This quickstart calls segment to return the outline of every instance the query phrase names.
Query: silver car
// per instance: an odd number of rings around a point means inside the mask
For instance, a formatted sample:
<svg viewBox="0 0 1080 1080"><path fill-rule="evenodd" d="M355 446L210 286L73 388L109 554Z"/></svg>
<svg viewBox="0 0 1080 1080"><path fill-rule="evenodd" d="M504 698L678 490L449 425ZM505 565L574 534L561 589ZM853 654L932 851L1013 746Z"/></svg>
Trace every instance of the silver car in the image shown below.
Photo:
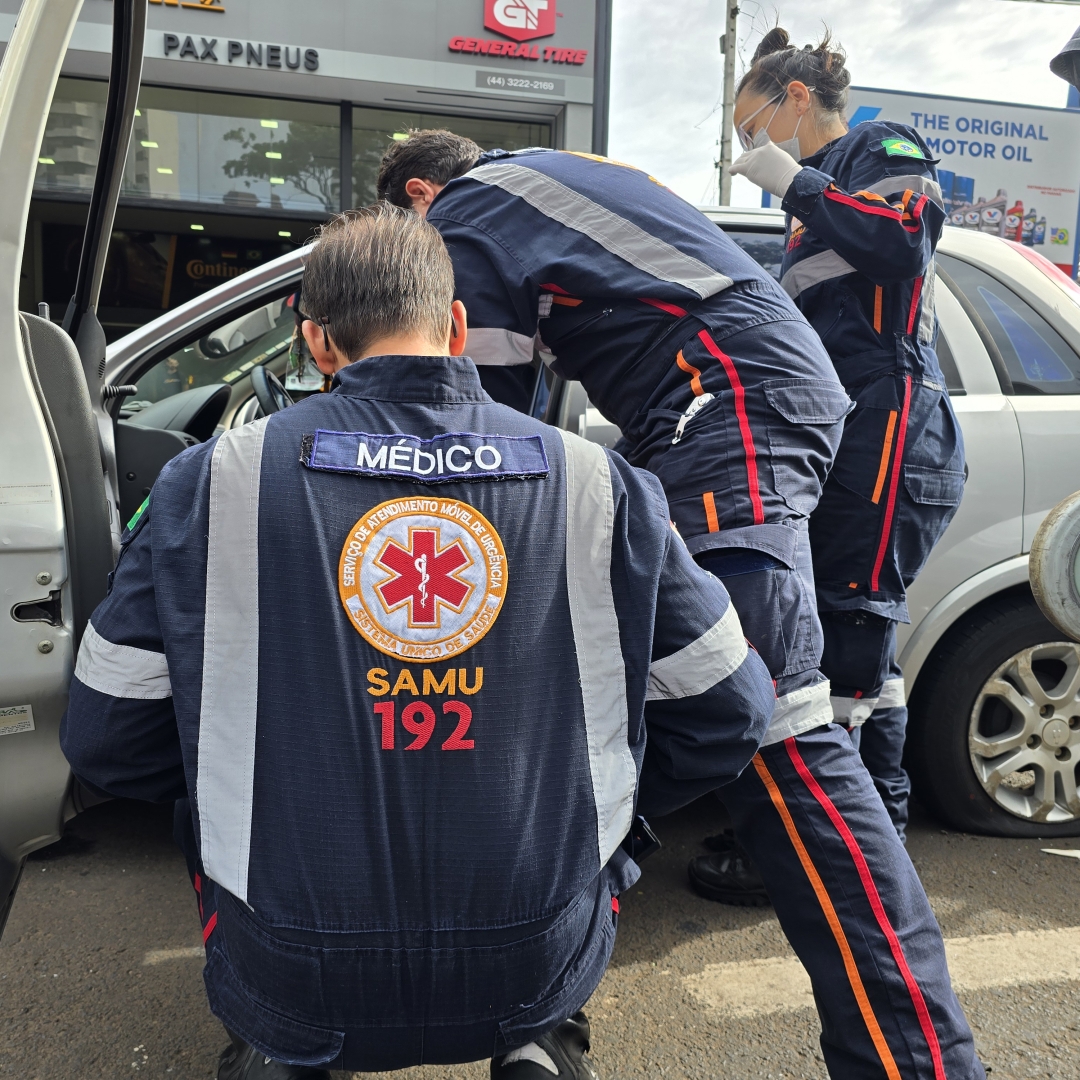
<svg viewBox="0 0 1080 1080"><path fill-rule="evenodd" d="M908 760L917 792L942 820L959 829L1008 836L1080 835L1080 805L1075 772L1080 761L1080 648L1052 628L1037 609L1028 586L1027 550L1045 513L1080 482L1080 287L1032 250L977 232L948 228L938 248L936 302L941 325L938 356L967 442L968 479L962 506L908 597L912 620L898 640L911 711ZM287 299L301 284L302 250L239 277L121 339L109 348L105 382L135 388L114 401L117 488L122 519L136 510L165 459L186 443L253 419L276 406L272 374L283 378L295 320ZM778 274L783 250L783 217L776 211L708 208L705 213L773 274ZM590 405L580 385L539 379L535 407L552 422L609 446L620 434Z"/></svg>

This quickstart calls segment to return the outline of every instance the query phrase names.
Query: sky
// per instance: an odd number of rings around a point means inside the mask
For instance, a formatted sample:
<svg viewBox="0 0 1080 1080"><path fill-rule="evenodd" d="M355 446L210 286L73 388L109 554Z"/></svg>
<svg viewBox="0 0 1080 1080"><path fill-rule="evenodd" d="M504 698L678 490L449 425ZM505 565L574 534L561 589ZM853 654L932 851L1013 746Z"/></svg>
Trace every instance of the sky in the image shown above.
<svg viewBox="0 0 1080 1080"><path fill-rule="evenodd" d="M759 39L776 22L788 30L794 44L818 43L826 24L846 51L853 85L1058 107L1065 106L1068 85L1049 72L1048 64L1080 24L1080 5L992 0L906 0L902 3L857 3L850 0L777 0L771 3L739 0L737 78L746 69ZM689 201L715 203L722 72L719 44L728 0L614 0L609 156L645 169ZM732 192L733 205L760 206L761 190L736 176Z"/></svg>

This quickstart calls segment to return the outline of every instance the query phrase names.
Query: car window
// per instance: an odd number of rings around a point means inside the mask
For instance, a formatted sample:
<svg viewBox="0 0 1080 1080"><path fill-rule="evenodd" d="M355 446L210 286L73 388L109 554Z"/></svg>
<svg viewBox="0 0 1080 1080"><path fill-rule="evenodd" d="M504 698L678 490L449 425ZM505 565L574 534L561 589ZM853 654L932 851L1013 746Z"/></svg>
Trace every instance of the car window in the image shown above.
<svg viewBox="0 0 1080 1080"><path fill-rule="evenodd" d="M784 237L782 233L724 230L729 237L761 265L776 279L780 280L784 249Z"/></svg>
<svg viewBox="0 0 1080 1080"><path fill-rule="evenodd" d="M941 264L980 315L1002 356L1017 394L1080 394L1080 359L1059 334L1028 304L1009 288L983 271L961 260L938 253Z"/></svg>
<svg viewBox="0 0 1080 1080"><path fill-rule="evenodd" d="M124 403L123 412L130 414L175 394L214 383L235 384L257 365L264 364L289 352L293 341L295 321L289 298L281 298L238 317L232 318L195 341L164 358L144 373L137 381L138 391ZM321 386L321 376L317 373L312 389Z"/></svg>

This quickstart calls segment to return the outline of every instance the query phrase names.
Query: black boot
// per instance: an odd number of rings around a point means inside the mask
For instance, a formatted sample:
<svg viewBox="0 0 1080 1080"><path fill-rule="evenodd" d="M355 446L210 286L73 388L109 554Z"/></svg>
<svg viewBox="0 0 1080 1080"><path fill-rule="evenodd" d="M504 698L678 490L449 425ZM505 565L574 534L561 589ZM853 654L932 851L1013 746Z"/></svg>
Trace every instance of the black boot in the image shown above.
<svg viewBox="0 0 1080 1080"><path fill-rule="evenodd" d="M735 906L768 906L771 902L759 873L747 854L729 832L705 838L704 844L715 854L696 857L688 864L688 875L693 889L704 898Z"/></svg>
<svg viewBox="0 0 1080 1080"><path fill-rule="evenodd" d="M234 1034L227 1031L231 1042L220 1055L216 1080L331 1080L331 1074L325 1069L307 1066L289 1065L267 1058Z"/></svg>
<svg viewBox="0 0 1080 1080"><path fill-rule="evenodd" d="M598 1075L586 1055L590 1047L590 1024L584 1013L579 1012L527 1046L502 1057L492 1059L490 1073L492 1080L598 1080Z"/></svg>

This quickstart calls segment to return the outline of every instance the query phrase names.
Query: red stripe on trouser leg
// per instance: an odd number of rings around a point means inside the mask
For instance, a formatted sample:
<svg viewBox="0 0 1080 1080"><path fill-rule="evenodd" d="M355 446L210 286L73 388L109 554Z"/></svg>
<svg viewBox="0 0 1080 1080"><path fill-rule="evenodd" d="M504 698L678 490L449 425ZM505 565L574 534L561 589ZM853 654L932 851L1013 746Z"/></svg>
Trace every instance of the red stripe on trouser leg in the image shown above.
<svg viewBox="0 0 1080 1080"><path fill-rule="evenodd" d="M831 821L848 849L879 927L888 942L893 958L908 990L933 1062L935 1080L947 1080L938 1039L921 990L908 964L898 937L887 916L872 874L856 838L840 813L805 764L794 738L787 738L784 746L798 774Z"/></svg>
<svg viewBox="0 0 1080 1080"><path fill-rule="evenodd" d="M214 912L210 917L203 931L203 943L205 944L215 928L217 921L217 912Z"/></svg>
<svg viewBox="0 0 1080 1080"><path fill-rule="evenodd" d="M896 441L896 447L880 541L871 577L870 587L872 591L878 591L880 572L888 546L895 512L895 507L903 458L910 407L912 378L909 374L905 379L905 394Z"/></svg>
<svg viewBox="0 0 1080 1080"><path fill-rule="evenodd" d="M745 406L745 392L733 361L716 344L706 330L702 330L698 336L710 354L721 363L734 394L734 402L741 435L746 463L748 487L755 525L764 524L765 519L759 484L755 445Z"/></svg>
<svg viewBox="0 0 1080 1080"><path fill-rule="evenodd" d="M203 906L201 884L201 878L198 872L195 872L193 884L197 895L200 919L200 921L203 917Z"/></svg>
<svg viewBox="0 0 1080 1080"><path fill-rule="evenodd" d="M918 310L924 278L920 275L914 282L906 333L910 336L913 331Z"/></svg>

